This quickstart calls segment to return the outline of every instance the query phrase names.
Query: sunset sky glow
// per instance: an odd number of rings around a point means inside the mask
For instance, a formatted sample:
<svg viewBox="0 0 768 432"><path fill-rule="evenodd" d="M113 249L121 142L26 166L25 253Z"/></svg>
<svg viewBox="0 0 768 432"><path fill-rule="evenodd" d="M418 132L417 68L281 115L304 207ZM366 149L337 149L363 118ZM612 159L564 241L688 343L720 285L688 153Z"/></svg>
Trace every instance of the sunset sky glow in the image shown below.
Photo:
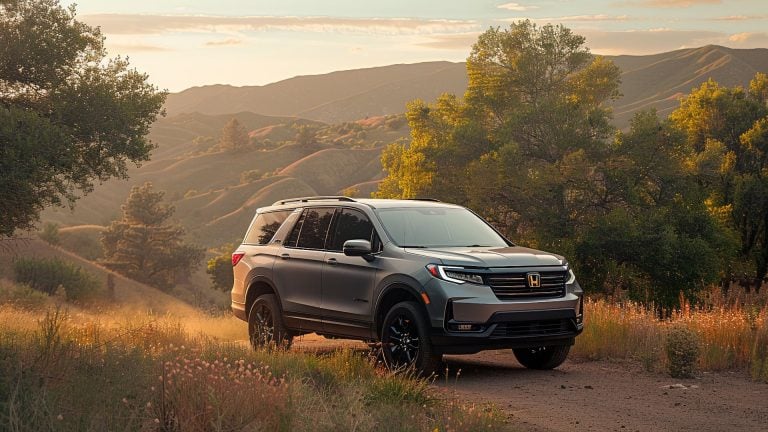
<svg viewBox="0 0 768 432"><path fill-rule="evenodd" d="M479 33L492 26L507 27L511 21L528 18L539 24L561 23L587 38L587 46L596 54L648 54L711 44L740 48L768 48L768 0L520 0L516 2L480 0L390 0L383 2L352 0L255 0L152 0L81 0L62 4L77 3L78 19L102 28L110 55L128 56L135 67L149 74L154 85L174 91L206 84L261 85L295 76L392 64L437 60L464 61Z"/></svg>

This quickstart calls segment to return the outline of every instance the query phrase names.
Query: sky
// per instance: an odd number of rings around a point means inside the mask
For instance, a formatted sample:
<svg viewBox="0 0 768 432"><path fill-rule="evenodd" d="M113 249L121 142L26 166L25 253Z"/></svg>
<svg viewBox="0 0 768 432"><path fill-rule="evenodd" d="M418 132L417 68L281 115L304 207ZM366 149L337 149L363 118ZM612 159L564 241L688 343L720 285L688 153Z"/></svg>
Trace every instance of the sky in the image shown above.
<svg viewBox="0 0 768 432"><path fill-rule="evenodd" d="M110 56L127 56L134 67L148 74L153 84L173 92L194 86L215 84L262 85L296 76L393 64L440 60L465 61L479 34L491 27L507 27L513 22L527 18L538 24L561 24L586 37L586 45L594 54L615 55L642 55L713 44L737 48L768 48L768 0L519 0L515 2L484 0L197 0L191 1L169 0L63 0L62 5L76 3L77 19L102 29Z"/></svg>

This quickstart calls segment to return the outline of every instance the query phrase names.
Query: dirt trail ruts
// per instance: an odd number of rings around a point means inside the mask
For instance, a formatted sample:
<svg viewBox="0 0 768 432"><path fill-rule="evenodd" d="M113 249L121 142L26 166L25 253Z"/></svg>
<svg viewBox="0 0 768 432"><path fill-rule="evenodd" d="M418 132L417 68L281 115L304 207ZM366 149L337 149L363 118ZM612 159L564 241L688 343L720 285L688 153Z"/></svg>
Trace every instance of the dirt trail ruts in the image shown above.
<svg viewBox="0 0 768 432"><path fill-rule="evenodd" d="M445 356L450 377L437 380L435 385L465 401L483 401L492 402L505 411L513 428L522 431L697 431L768 431L768 384L753 382L742 372L701 373L696 379L674 379L662 373L647 372L635 363L602 361L590 362L568 361L558 369L550 371L527 370L518 364L509 350L485 352L469 356Z"/></svg>
<svg viewBox="0 0 768 432"><path fill-rule="evenodd" d="M506 413L512 430L524 432L585 431L693 431L697 432L754 431L768 432L768 384L754 382L743 372L700 373L696 379L674 379L663 373L646 372L638 363L624 362L569 360L557 369L550 371L527 370L518 364L510 350L499 350L464 356L444 356L449 376L436 379L433 386L463 402L492 402ZM328 351L344 347L365 351L368 347L363 343L345 340L329 340L313 334L295 340L293 349L305 351Z"/></svg>

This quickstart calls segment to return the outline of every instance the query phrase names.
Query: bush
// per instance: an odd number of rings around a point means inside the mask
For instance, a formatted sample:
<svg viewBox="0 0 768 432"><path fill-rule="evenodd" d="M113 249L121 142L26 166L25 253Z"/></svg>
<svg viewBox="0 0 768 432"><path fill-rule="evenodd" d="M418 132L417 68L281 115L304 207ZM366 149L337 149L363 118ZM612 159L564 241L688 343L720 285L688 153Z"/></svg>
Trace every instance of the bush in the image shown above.
<svg viewBox="0 0 768 432"><path fill-rule="evenodd" d="M60 286L65 290L67 300L73 301L84 300L93 297L98 290L100 283L94 276L79 267L55 258L47 259L30 258L26 259L22 258L15 261L14 266L15 278L17 282L26 284L38 291L51 295L55 294Z"/></svg>
<svg viewBox="0 0 768 432"><path fill-rule="evenodd" d="M678 325L671 328L667 336L666 346L666 350L670 375L675 378L693 378L699 355L699 345L698 334L686 326Z"/></svg>
<svg viewBox="0 0 768 432"><path fill-rule="evenodd" d="M60 243L59 230L59 225L57 224L48 222L43 226L43 230L39 234L39 238L49 244L53 245L57 245Z"/></svg>
<svg viewBox="0 0 768 432"><path fill-rule="evenodd" d="M38 310L44 307L49 300L47 295L39 291L33 289L26 285L22 285L0 282L0 303L9 303L21 309L34 310Z"/></svg>
<svg viewBox="0 0 768 432"><path fill-rule="evenodd" d="M752 349L751 360L751 372L753 379L768 383L768 316L765 319L764 325L760 326L755 329L756 335Z"/></svg>

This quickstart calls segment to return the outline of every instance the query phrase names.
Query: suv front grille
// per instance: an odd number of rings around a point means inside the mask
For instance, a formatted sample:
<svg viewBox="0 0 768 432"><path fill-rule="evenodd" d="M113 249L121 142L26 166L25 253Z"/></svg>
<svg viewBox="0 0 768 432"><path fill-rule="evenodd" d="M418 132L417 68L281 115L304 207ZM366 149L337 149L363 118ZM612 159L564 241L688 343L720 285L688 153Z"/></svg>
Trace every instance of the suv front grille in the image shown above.
<svg viewBox="0 0 768 432"><path fill-rule="evenodd" d="M562 319L560 320L545 320L535 321L507 322L499 323L493 331L491 337L521 337L550 336L565 335L573 333L575 329L570 319Z"/></svg>
<svg viewBox="0 0 768 432"><path fill-rule="evenodd" d="M487 276L486 281L490 286L497 297L501 300L508 300L537 297L552 298L561 297L565 296L565 284L567 272L558 271L556 272L539 272L540 276L540 287L532 288L528 286L527 279L527 273L519 273L497 274Z"/></svg>

